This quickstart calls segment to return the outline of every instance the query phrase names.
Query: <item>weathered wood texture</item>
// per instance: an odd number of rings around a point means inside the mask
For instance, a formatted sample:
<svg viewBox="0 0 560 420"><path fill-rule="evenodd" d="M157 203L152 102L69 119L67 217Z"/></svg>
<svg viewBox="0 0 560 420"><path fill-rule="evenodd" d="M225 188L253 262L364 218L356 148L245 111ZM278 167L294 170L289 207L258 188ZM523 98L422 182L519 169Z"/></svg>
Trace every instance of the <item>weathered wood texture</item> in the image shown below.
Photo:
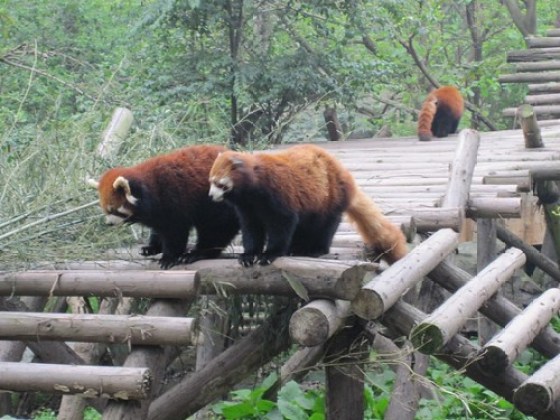
<svg viewBox="0 0 560 420"><path fill-rule="evenodd" d="M436 266L442 259L455 249L458 243L458 234L450 229L443 229L438 231L416 247L406 256L392 265L386 270L374 278L363 287L352 301L352 311L361 318L369 320L379 317L400 298L405 291L411 288Z"/></svg>
<svg viewBox="0 0 560 420"><path fill-rule="evenodd" d="M34 341L47 340L62 340L116 343L125 343L149 345L188 345L194 343L193 336L196 321L192 318L172 317L128 316L88 314L16 313L10 312L0 312L0 338L6 339Z"/></svg>
<svg viewBox="0 0 560 420"><path fill-rule="evenodd" d="M442 261L433 271L428 274L429 278L450 292L453 293L469 283L473 276L461 269L455 266L448 261ZM479 309L480 312L500 326L504 327L513 319L522 312L520 308L504 297L499 294L487 300L483 304ZM549 325L540 332L532 343L532 347L546 357L553 357L560 353L560 334L556 333Z"/></svg>
<svg viewBox="0 0 560 420"><path fill-rule="evenodd" d="M480 349L466 338L455 334L434 356L443 361L507 400L513 403L514 390L522 384L528 377L523 373L512 367L509 367L498 375L489 374L476 363L476 355ZM394 330L396 334L409 335L412 328L426 318L426 314L410 305L400 301L391 308L382 319L383 324ZM551 420L560 418L560 402L556 402L539 414L536 419Z"/></svg>
<svg viewBox="0 0 560 420"><path fill-rule="evenodd" d="M148 369L142 368L109 367L99 366L81 366L1 362L0 367L0 389L6 389L19 392L30 391L34 392L38 391L63 394L80 394L86 397L95 397L100 396L119 399L145 399L149 392L152 378Z"/></svg>
<svg viewBox="0 0 560 420"><path fill-rule="evenodd" d="M515 405L526 414L541 418L545 412L551 410L560 398L560 354L545 364L531 376L524 381L515 391L513 398Z"/></svg>
<svg viewBox="0 0 560 420"><path fill-rule="evenodd" d="M481 365L493 372L499 372L515 361L520 354L547 325L560 309L560 289L555 288L548 290L535 300L517 316L498 334L493 337L483 348L479 356Z"/></svg>
<svg viewBox="0 0 560 420"><path fill-rule="evenodd" d="M411 333L411 341L418 350L427 354L432 354L440 349L451 337L457 333L466 322L468 318L472 317L484 302L493 295L504 282L511 278L515 270L523 265L526 260L524 254L513 247L496 259L467 284L455 293L420 324L415 327Z"/></svg>

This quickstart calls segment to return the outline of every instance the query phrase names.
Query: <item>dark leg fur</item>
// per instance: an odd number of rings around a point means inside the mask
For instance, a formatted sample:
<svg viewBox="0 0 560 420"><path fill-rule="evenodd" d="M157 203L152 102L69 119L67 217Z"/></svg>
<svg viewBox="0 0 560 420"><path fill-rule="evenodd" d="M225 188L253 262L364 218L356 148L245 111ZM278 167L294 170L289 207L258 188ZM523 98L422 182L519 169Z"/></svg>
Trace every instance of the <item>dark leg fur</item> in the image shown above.
<svg viewBox="0 0 560 420"><path fill-rule="evenodd" d="M188 234L190 230L190 227L178 227L174 232L160 232L160 236L162 241L162 256L159 262L162 269L168 269L181 262L181 257L185 254L188 238Z"/></svg>
<svg viewBox="0 0 560 420"><path fill-rule="evenodd" d="M254 263L256 258L262 254L265 242L265 232L264 227L254 215L249 212L238 211L238 214L240 222L242 235L242 240L244 251L242 255L240 256L239 261L242 266L247 267L252 266Z"/></svg>
<svg viewBox="0 0 560 420"><path fill-rule="evenodd" d="M298 221L298 215L291 213L287 214L281 215L276 215L266 220L267 245L266 250L259 259L259 265L269 265L277 258L288 254L294 233L296 229Z"/></svg>
<svg viewBox="0 0 560 420"><path fill-rule="evenodd" d="M436 114L432 123L432 132L435 137L446 137L450 134L455 133L458 126L459 120L455 118L448 108L442 107L437 110Z"/></svg>
<svg viewBox="0 0 560 420"><path fill-rule="evenodd" d="M331 216L311 216L300 222L294 234L290 250L290 255L317 257L328 253L334 236L341 220L341 214L336 214Z"/></svg>
<svg viewBox="0 0 560 420"><path fill-rule="evenodd" d="M162 242L160 236L156 231L152 229L149 238L148 245L142 247L140 253L142 256L146 256L156 255L162 252Z"/></svg>
<svg viewBox="0 0 560 420"><path fill-rule="evenodd" d="M197 243L194 249L183 258L183 262L187 264L203 259L211 259L219 257L225 247L227 247L238 233L239 229L236 218L232 217L223 224L215 225L208 225L208 224L196 226L197 234Z"/></svg>

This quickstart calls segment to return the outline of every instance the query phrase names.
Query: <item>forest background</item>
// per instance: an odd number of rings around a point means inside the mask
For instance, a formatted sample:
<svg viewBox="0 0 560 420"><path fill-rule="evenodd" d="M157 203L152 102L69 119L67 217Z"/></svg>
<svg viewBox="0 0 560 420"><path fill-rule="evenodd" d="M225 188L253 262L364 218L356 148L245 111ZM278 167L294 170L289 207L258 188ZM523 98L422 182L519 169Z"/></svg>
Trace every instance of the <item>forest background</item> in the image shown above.
<svg viewBox="0 0 560 420"><path fill-rule="evenodd" d="M83 180L117 164L129 164L186 144L234 142L245 148L261 148L271 143L327 139L324 114L335 109L343 130L342 137L414 135L417 112L426 93L439 84L457 85L475 112L466 112L460 126L484 130L513 128L513 120L501 116L502 108L519 105L524 95L524 87L498 84L498 75L507 72L506 52L524 47L524 36L541 33L557 24L560 2L539 0L470 0L281 1L231 0L105 0L73 1L1 0L0 9L0 263L9 268L46 260L94 258L106 249L141 240L142 233L126 228L112 229L103 226L100 212L95 205L95 191L89 190ZM115 108L128 107L134 115L133 129L117 156L104 160L94 152Z"/></svg>

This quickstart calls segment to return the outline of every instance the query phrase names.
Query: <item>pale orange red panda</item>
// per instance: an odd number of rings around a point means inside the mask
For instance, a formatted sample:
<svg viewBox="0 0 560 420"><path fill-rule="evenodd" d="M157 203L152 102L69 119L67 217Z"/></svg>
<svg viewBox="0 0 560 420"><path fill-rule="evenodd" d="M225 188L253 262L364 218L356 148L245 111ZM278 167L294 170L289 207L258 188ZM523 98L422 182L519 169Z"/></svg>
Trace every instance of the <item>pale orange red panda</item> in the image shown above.
<svg viewBox="0 0 560 420"><path fill-rule="evenodd" d="M261 153L253 154L230 151L223 152L217 158L210 172L210 196L217 202L230 202L235 208L240 220L244 252L239 259L242 266L250 266L256 261L262 265L270 264L275 258L286 255L317 256L328 253L334 235L344 212L355 225L369 250L385 253L384 257L391 263L407 254L406 240L400 229L389 221L375 204L357 185L351 174L332 156L320 147L312 145L298 145L276 153Z"/></svg>
<svg viewBox="0 0 560 420"><path fill-rule="evenodd" d="M180 262L189 263L201 259L218 257L223 249L229 244L239 231L239 225L234 209L224 203L215 203L208 195L208 178L211 167L218 154L225 151L225 147L210 145L200 145L180 149L171 153L153 157L134 166L113 168L105 172L98 182L90 181L98 190L101 207L109 224L139 223L151 228L151 233L148 245L142 248L141 253L146 256L162 253L160 264L162 268L168 268ZM186 250L189 233L192 228L196 229L197 239L194 249L186 254Z"/></svg>
<svg viewBox="0 0 560 420"><path fill-rule="evenodd" d="M443 86L429 93L422 105L419 116L417 129L419 141L430 141L433 136L438 137L447 137L448 135L456 132L461 117L464 111L464 101L462 96L458 89L453 86Z"/></svg>

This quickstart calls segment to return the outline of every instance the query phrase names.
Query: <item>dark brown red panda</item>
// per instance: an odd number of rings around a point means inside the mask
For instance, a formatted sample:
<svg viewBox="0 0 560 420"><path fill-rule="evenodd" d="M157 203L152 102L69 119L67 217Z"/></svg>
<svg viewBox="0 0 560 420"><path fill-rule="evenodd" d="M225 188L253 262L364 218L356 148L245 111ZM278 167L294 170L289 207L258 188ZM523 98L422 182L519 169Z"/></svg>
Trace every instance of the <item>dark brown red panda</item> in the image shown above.
<svg viewBox="0 0 560 420"><path fill-rule="evenodd" d="M446 137L450 134L455 133L464 110L464 101L462 96L458 89L452 86L443 86L431 92L426 98L423 104L419 115L417 132L419 140L424 141L430 141L433 136L438 137Z"/></svg>
<svg viewBox="0 0 560 420"><path fill-rule="evenodd" d="M317 256L328 253L334 235L344 212L354 222L367 247L373 251L382 252L389 262L395 262L407 253L406 240L400 229L389 221L371 199L357 186L353 177L335 158L319 147L311 145L298 145L277 153L264 153L252 154L229 151L219 154L210 172L210 195L216 202L227 201L235 207L240 220L244 252L240 258L241 265L250 266L257 260L260 265L270 264L277 257L285 255Z"/></svg>
<svg viewBox="0 0 560 420"><path fill-rule="evenodd" d="M239 225L234 209L224 203L216 203L208 197L208 178L211 167L218 154L227 150L220 146L201 145L183 148L168 154L153 157L135 166L114 168L104 173L98 182L93 181L99 192L100 203L109 224L132 223L140 223L152 229L148 246L143 247L141 253L146 256L162 253L160 264L162 268L168 268L180 262L190 263L200 259L218 257L223 249L228 245L239 231ZM187 254L186 249L189 233L192 228L196 229L197 241L193 250Z"/></svg>

